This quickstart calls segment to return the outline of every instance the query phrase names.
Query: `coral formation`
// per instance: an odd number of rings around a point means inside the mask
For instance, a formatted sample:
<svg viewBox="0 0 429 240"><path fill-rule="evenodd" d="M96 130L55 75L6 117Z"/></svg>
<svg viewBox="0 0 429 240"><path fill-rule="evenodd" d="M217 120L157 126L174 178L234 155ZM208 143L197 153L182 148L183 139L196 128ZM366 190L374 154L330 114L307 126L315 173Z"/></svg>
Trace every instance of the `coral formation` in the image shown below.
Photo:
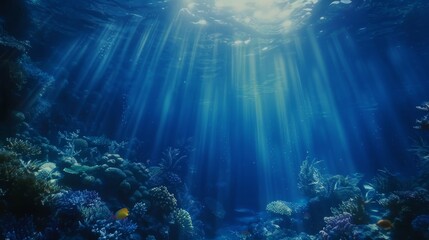
<svg viewBox="0 0 429 240"><path fill-rule="evenodd" d="M190 214L185 210L180 208L178 208L173 212L173 216L174 222L178 227L179 233L180 235L186 237L186 236L189 237L191 236L194 229L194 228Z"/></svg>
<svg viewBox="0 0 429 240"><path fill-rule="evenodd" d="M374 177L369 185L373 187L375 191L379 193L383 193L387 194L392 192L395 191L401 190L402 186L400 181L397 175L392 173L388 170L386 169L382 169L384 170L378 170L378 174Z"/></svg>
<svg viewBox="0 0 429 240"><path fill-rule="evenodd" d="M169 147L162 152L162 157L158 165L150 167L150 184L155 186L159 185L163 185L174 188L180 186L183 182L179 174L185 169L186 163L186 158L188 157L185 152L178 148Z"/></svg>
<svg viewBox="0 0 429 240"><path fill-rule="evenodd" d="M27 140L20 139L16 138L6 138L7 145L6 143L5 147L6 149L13 152L22 157L30 157L41 154L41 148L31 143Z"/></svg>
<svg viewBox="0 0 429 240"><path fill-rule="evenodd" d="M287 204L285 201L274 201L267 204L266 209L268 212L285 217L285 216L289 216L292 214L292 210Z"/></svg>
<svg viewBox="0 0 429 240"><path fill-rule="evenodd" d="M105 240L128 239L132 239L130 235L131 235L137 230L137 225L131 221L126 219L122 220L108 219L102 219L96 221L93 225L91 231L98 236L98 240Z"/></svg>
<svg viewBox="0 0 429 240"><path fill-rule="evenodd" d="M32 217L23 217L18 219L12 216L8 216L7 220L5 219L0 220L0 236L2 239L15 240L43 240L47 238L42 232L38 232L35 224Z"/></svg>
<svg viewBox="0 0 429 240"><path fill-rule="evenodd" d="M365 210L365 203L362 197L358 196L345 201L343 201L339 206L335 208L331 208L332 214L335 216L340 215L344 213L348 213L351 214L352 218L352 223L357 224L362 224L367 223L368 219L368 216Z"/></svg>
<svg viewBox="0 0 429 240"><path fill-rule="evenodd" d="M354 226L351 222L352 215L348 213L344 213L342 214L330 217L325 217L324 220L326 224L326 226L319 233L322 239L352 239Z"/></svg>
<svg viewBox="0 0 429 240"><path fill-rule="evenodd" d="M405 237L409 235L412 231L412 221L418 216L424 214L429 214L429 193L427 189L420 188L410 191L397 191L391 194L387 197L378 201L380 204L389 210L387 217L390 219L395 219L394 224L393 233L396 238L400 239Z"/></svg>
<svg viewBox="0 0 429 240"><path fill-rule="evenodd" d="M67 191L56 194L54 198L53 205L56 209L55 216L59 220L60 226L59 224L58 229L68 234L71 234L73 230L80 226L87 228L96 222L96 220L109 218L111 214L96 192L84 190L85 191Z"/></svg>
<svg viewBox="0 0 429 240"><path fill-rule="evenodd" d="M151 206L151 207L155 208L159 210L161 214L168 214L175 210L177 206L177 201L173 194L171 194L165 186L158 186L160 187L156 187L149 190L149 195Z"/></svg>
<svg viewBox="0 0 429 240"><path fill-rule="evenodd" d="M33 172L29 172L22 164L15 153L7 151L0 151L0 177L0 188L2 191L2 200L0 204L2 212L9 211L18 215L26 215L31 214L40 215L44 215L49 212L46 205L44 203L50 196L59 189L52 183L41 178L37 178Z"/></svg>
<svg viewBox="0 0 429 240"><path fill-rule="evenodd" d="M317 165L321 162L320 161L310 160L308 156L302 163L300 167L300 171L298 177L298 187L306 196L310 197L314 197L321 194L325 191L324 183L324 179Z"/></svg>

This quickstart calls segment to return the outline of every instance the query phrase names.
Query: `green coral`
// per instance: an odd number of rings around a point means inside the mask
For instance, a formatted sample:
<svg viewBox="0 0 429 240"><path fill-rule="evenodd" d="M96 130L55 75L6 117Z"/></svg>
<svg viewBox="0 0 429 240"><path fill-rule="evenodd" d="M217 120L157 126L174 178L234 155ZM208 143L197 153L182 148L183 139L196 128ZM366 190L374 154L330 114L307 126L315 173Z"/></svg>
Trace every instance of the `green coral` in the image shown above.
<svg viewBox="0 0 429 240"><path fill-rule="evenodd" d="M274 201L267 204L266 209L269 212L278 215L285 216L289 216L292 214L292 210L287 204L285 201L281 201L277 200L279 201Z"/></svg>
<svg viewBox="0 0 429 240"><path fill-rule="evenodd" d="M186 210L179 208L180 209L176 209L173 213L173 217L174 221L177 225L179 227L180 233L187 235L191 234L192 233L194 228L193 226L192 219L190 215Z"/></svg>

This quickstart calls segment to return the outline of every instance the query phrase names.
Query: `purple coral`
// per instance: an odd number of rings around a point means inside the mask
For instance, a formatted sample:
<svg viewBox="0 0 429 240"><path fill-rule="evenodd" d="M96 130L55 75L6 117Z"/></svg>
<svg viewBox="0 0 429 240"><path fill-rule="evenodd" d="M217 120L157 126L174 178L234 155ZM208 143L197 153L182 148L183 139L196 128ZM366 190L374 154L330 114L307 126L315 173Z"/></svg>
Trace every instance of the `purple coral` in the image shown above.
<svg viewBox="0 0 429 240"><path fill-rule="evenodd" d="M350 213L344 212L345 213L334 216L330 217L325 217L324 220L326 224L324 228L318 233L320 234L322 239L330 240L333 239L349 239L352 235L352 231L354 226L351 222L352 215Z"/></svg>

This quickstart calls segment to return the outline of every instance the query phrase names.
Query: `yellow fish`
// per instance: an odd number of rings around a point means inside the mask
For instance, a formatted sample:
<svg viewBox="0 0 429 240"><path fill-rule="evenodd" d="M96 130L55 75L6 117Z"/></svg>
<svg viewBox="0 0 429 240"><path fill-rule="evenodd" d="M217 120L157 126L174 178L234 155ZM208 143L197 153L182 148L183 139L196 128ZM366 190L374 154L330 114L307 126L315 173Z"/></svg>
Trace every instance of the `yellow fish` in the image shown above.
<svg viewBox="0 0 429 240"><path fill-rule="evenodd" d="M115 213L115 219L119 219L119 220L127 218L129 216L129 212L128 208L123 208L119 210Z"/></svg>

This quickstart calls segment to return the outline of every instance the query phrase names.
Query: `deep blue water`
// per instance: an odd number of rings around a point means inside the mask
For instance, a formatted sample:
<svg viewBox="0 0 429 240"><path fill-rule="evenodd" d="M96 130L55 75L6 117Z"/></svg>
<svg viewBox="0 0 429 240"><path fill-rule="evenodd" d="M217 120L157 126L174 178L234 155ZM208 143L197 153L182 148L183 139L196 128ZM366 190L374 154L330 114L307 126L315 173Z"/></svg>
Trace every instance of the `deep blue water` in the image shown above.
<svg viewBox="0 0 429 240"><path fill-rule="evenodd" d="M416 139L429 137L426 132L412 128L424 113L414 107L429 100L429 21L426 16L429 11L428 1L330 1L326 0L308 1L303 6L289 5L288 1L268 2L262 7L255 1L238 1L236 5L222 1L117 1L109 0L63 2L54 0L2 1L0 13L2 31L19 40L28 40L30 47L27 54L36 65L55 80L49 87L40 82L29 87L25 98L10 97L11 101L3 100L1 113L6 115L17 109L26 113L30 124L40 135L56 140L59 131L79 131L84 136L102 136L130 143L122 152L123 157L152 166L160 162L163 150L170 146L189 146L186 168L181 173L186 186L197 200L216 199L227 210L226 221L235 219L234 209L264 210L267 203L275 200L298 201L305 199L297 186L301 162L307 157L319 159L324 172L331 174L363 174L363 182L368 181L382 168L405 177L412 176L417 172L417 157L409 150ZM291 15L279 14L291 10ZM6 96L6 88L1 93Z"/></svg>

